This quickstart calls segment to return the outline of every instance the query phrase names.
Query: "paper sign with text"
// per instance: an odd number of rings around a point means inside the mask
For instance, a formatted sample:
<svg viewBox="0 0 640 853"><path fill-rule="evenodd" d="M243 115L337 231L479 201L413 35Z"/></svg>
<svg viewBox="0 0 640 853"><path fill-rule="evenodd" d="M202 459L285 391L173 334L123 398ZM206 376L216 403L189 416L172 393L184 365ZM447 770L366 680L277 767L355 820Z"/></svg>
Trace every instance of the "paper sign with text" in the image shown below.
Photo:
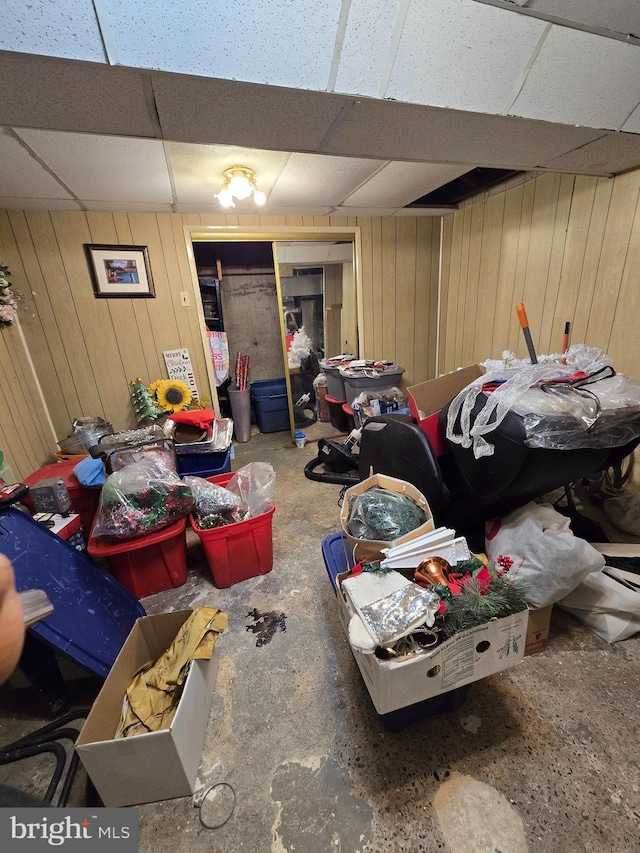
<svg viewBox="0 0 640 853"><path fill-rule="evenodd" d="M199 401L199 395L191 362L187 347L173 350L163 351L164 358L169 378L184 382L190 390L194 399Z"/></svg>

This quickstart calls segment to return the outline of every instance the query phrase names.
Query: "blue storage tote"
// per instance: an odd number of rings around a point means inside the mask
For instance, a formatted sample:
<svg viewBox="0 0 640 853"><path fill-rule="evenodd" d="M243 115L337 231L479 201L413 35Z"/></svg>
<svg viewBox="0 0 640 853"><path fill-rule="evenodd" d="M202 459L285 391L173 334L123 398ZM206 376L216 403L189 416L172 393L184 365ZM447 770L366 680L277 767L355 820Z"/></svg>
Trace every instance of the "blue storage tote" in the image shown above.
<svg viewBox="0 0 640 853"><path fill-rule="evenodd" d="M179 476L191 475L205 478L231 471L231 447L225 451L196 454L186 454L177 456L178 471Z"/></svg>
<svg viewBox="0 0 640 853"><path fill-rule="evenodd" d="M290 425L288 399L286 389L286 380L282 379L254 381L250 386L251 394L251 400L255 409L257 423L261 433L289 430Z"/></svg>

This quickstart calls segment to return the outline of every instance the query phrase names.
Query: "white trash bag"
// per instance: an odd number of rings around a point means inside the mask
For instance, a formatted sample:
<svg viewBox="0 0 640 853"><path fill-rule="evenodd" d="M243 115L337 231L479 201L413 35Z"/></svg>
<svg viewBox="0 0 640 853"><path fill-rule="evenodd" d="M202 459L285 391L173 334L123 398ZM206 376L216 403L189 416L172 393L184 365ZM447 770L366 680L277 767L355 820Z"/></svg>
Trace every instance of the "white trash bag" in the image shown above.
<svg viewBox="0 0 640 853"><path fill-rule="evenodd" d="M531 502L503 518L488 522L485 531L485 551L495 565L501 555L514 561L508 572L508 577L523 580L527 586L525 597L531 608L540 609L561 600L579 585L589 573L601 571L605 564L605 558L586 541L576 537L570 529L570 521L550 505Z"/></svg>

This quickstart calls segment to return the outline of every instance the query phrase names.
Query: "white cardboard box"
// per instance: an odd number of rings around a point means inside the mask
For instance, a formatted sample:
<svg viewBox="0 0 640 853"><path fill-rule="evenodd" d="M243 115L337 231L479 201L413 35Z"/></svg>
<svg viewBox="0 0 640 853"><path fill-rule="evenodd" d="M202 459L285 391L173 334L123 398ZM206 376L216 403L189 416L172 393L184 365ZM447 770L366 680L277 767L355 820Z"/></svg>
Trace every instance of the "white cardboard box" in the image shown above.
<svg viewBox="0 0 640 853"><path fill-rule="evenodd" d="M507 669L519 663L524 657L528 618L528 609L518 613L464 631L443 642L431 652L392 661L381 660L372 654L363 654L352 647L352 652L378 714L385 714L433 697ZM352 615L340 583L350 573L344 573L337 576L337 596L340 619L348 637L348 626Z"/></svg>
<svg viewBox="0 0 640 853"><path fill-rule="evenodd" d="M126 689L134 673L149 660L155 660L168 648L191 611L187 610L139 618L135 623L116 660L82 728L76 743L76 749L85 768L106 807L120 807L191 795L194 791L215 684L218 664L217 646L211 659L193 661L185 683L182 697L170 728L128 738L113 739L119 721Z"/></svg>

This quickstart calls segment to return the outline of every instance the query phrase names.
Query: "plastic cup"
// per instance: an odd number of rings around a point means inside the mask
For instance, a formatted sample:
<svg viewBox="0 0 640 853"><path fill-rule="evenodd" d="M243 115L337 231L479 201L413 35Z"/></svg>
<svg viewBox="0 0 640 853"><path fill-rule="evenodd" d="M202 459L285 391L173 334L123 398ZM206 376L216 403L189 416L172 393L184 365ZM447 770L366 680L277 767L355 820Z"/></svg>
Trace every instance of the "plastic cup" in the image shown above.
<svg viewBox="0 0 640 853"><path fill-rule="evenodd" d="M302 448L305 446L306 440L306 434L300 430L296 430L294 435L294 439L297 447Z"/></svg>

